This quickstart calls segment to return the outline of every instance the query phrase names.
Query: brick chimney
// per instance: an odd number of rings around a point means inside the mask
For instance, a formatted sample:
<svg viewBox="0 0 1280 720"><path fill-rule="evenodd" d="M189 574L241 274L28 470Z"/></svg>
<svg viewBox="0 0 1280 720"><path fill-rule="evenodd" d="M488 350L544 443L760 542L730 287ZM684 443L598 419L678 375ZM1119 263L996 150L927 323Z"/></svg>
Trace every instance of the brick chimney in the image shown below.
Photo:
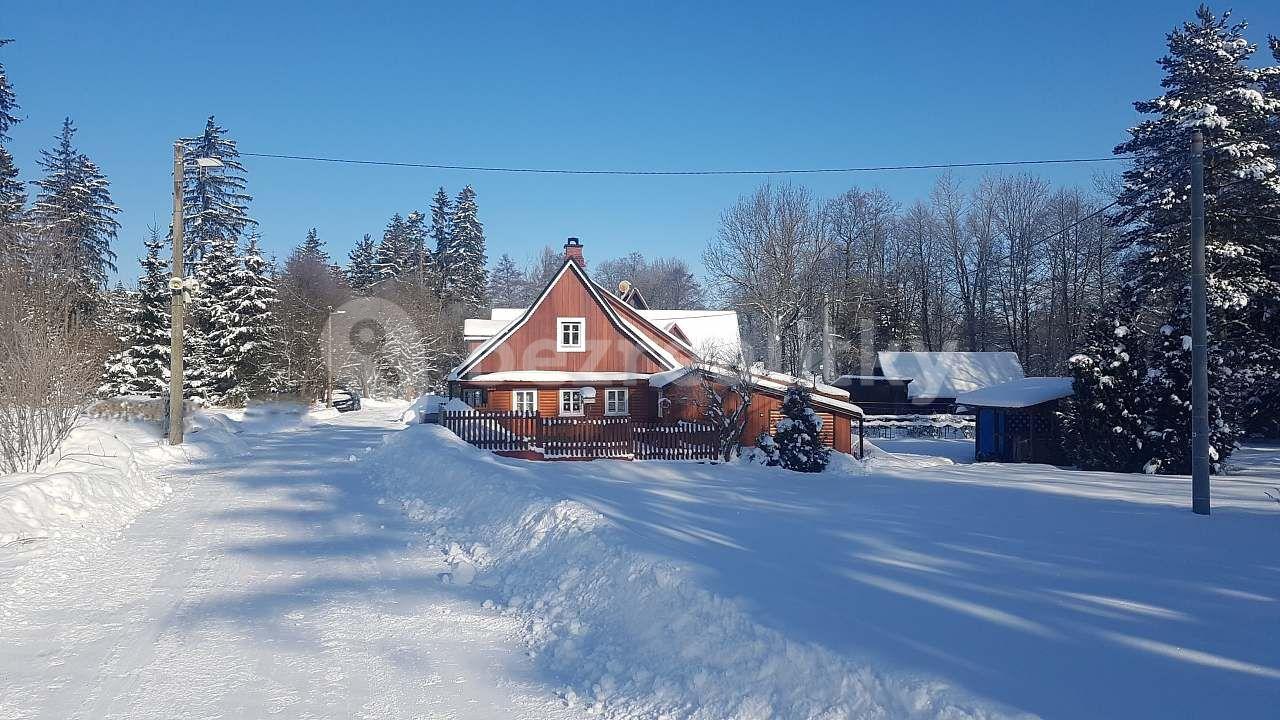
<svg viewBox="0 0 1280 720"><path fill-rule="evenodd" d="M583 247L579 239L575 237L568 237L564 247L564 254L565 258L574 262L582 269L586 270L586 262L583 253Z"/></svg>

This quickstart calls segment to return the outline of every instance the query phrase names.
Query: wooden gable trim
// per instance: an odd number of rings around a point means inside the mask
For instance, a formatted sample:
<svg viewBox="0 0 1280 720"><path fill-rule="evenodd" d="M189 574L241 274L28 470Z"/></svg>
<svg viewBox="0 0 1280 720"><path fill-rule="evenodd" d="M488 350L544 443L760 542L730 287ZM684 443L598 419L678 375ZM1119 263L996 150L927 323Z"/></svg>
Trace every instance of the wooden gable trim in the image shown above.
<svg viewBox="0 0 1280 720"><path fill-rule="evenodd" d="M477 350L450 374L452 378L459 379L490 354L526 323L568 271L574 273L615 329L633 342L662 368L673 369L679 366L673 357L621 318L614 307L602 295L597 286L573 260L566 260L560 269L547 284L534 302L518 318L477 348ZM615 297L609 292L608 299L616 301Z"/></svg>

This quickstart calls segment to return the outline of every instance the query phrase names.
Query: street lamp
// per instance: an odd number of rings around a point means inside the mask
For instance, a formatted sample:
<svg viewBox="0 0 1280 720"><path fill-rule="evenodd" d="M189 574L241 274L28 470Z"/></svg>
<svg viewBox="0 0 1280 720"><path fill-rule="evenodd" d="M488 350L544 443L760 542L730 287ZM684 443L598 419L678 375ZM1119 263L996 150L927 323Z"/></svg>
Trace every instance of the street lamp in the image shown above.
<svg viewBox="0 0 1280 720"><path fill-rule="evenodd" d="M183 182L185 167L185 149L181 140L174 142L173 169L173 257L170 282L171 296L171 350L169 424L168 438L171 445L180 445L183 441L183 373L184 315L186 296L191 287L189 280L185 278L183 238L184 220ZM215 158L199 157L194 160L201 172L211 168L222 167L223 163Z"/></svg>
<svg viewBox="0 0 1280 720"><path fill-rule="evenodd" d="M333 404L332 396L333 390L333 365L332 352L333 346L332 325L333 317L336 315L346 314L346 310L334 310L331 306L326 322L327 326L326 331L327 337L326 350L327 354L326 365L326 407L332 408Z"/></svg>

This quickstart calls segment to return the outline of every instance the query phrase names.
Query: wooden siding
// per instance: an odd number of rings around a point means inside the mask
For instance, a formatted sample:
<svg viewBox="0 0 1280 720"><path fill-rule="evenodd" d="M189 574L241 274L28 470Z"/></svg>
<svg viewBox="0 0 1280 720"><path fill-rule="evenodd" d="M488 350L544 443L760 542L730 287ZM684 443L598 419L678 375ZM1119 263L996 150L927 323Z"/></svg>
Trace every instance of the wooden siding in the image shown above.
<svg viewBox="0 0 1280 720"><path fill-rule="evenodd" d="M514 410L513 390L537 390L538 412L544 416L559 416L559 389L575 389L587 386L595 387L597 395L594 403L584 403L584 417L595 418L605 417L605 389L624 387L629 390L629 416L635 420L647 422L656 420L657 391L648 386L647 382L633 382L627 383L572 383L550 384L516 383L484 384L463 382L459 385L463 389L483 389L487 391L487 403L474 409L505 412Z"/></svg>
<svg viewBox="0 0 1280 720"><path fill-rule="evenodd" d="M703 416L701 380L696 373L691 373L667 386L664 391L665 397L671 401L670 414L676 419L696 422L706 420ZM753 446L761 433L772 433L774 429L774 418L781 413L782 396L758 390L752 396L751 407L742 438L742 445ZM850 453L852 449L851 418L826 411L818 411L824 422L823 440L838 452ZM737 396L728 398L728 411L737 408Z"/></svg>
<svg viewBox="0 0 1280 720"><path fill-rule="evenodd" d="M601 307L594 299L578 274L570 270L563 273L531 316L466 374L470 375L506 371L622 372L653 373L667 369L614 325ZM585 318L586 351L581 352L561 352L556 350L557 319L565 317Z"/></svg>

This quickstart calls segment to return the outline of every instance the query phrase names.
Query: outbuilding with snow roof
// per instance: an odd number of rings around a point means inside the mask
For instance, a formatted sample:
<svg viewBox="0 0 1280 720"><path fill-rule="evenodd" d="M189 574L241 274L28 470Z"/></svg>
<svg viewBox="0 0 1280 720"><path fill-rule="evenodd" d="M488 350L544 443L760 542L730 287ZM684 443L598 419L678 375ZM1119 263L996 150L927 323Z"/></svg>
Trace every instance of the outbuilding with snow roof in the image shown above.
<svg viewBox="0 0 1280 720"><path fill-rule="evenodd" d="M960 394L956 399L958 405L975 414L975 460L1001 462L1033 462L1059 465L1066 462L1062 441L1061 423L1058 413L1060 401L1073 395L1072 379L1061 377L1032 377L989 386Z"/></svg>

